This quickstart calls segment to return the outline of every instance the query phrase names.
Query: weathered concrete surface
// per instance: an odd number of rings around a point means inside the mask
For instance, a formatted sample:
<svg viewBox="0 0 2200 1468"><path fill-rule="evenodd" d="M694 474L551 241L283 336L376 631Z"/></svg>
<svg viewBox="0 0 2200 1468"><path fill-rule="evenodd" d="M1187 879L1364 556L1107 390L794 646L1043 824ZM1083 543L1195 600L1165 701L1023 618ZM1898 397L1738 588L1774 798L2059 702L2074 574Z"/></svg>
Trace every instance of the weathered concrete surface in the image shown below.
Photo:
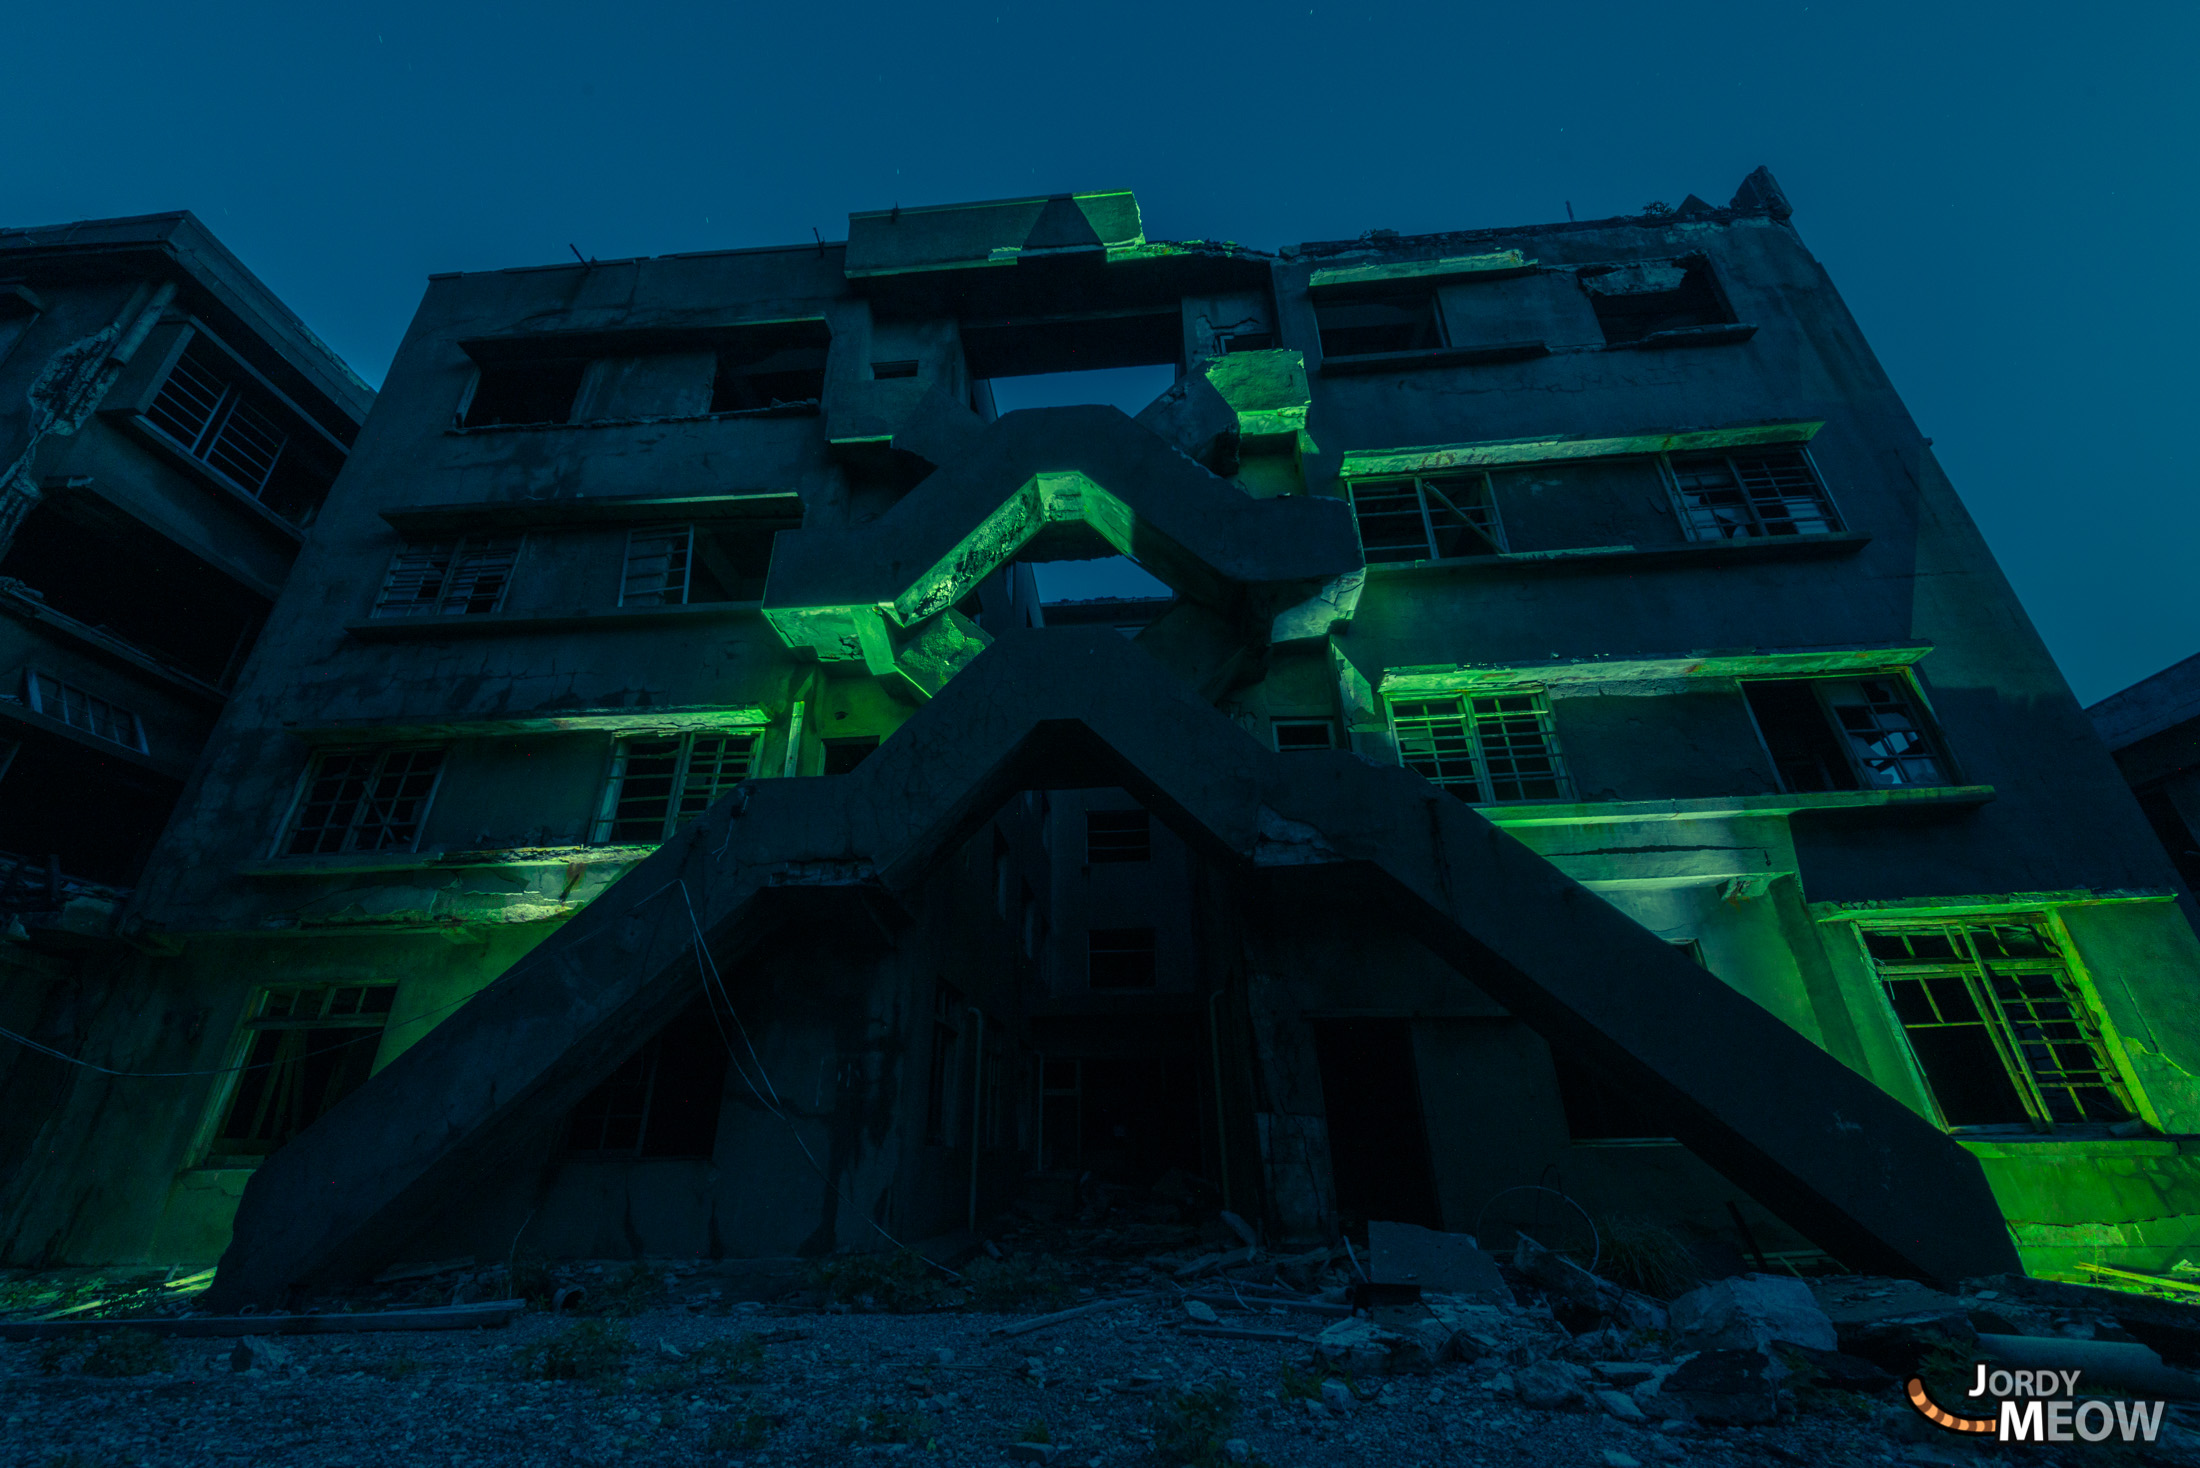
<svg viewBox="0 0 2200 1468"><path fill-rule="evenodd" d="M1267 751L1113 631L1061 630L1017 633L986 652L851 776L756 782L727 798L406 1054L268 1161L248 1187L208 1308L277 1299L287 1287L369 1273L502 1154L580 1098L691 997L697 980L688 902L721 967L735 973L743 949L791 914L805 888L909 891L1017 790L1120 784L1203 853L1270 880L1315 875L1335 900L1385 903L1461 973L1543 1033L1602 1067L1699 1154L1851 1266L1951 1279L2015 1268L2015 1252L1976 1162L1944 1134L1418 775L1344 754L1279 756Z"/></svg>

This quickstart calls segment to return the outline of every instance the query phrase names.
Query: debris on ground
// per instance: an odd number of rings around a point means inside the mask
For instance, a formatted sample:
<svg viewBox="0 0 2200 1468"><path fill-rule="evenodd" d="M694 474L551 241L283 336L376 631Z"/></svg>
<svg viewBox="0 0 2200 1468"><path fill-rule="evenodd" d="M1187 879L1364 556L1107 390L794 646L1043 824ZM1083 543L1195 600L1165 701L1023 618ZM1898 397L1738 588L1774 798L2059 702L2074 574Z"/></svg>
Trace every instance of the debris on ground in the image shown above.
<svg viewBox="0 0 2200 1468"><path fill-rule="evenodd" d="M458 1462L508 1468L540 1463L791 1464L921 1454L925 1462L1234 1465L1527 1465L1943 1464L1979 1448L1929 1425L1903 1399L1901 1381L1917 1371L1950 1403L1983 1350L2048 1365L2081 1355L2171 1399L2159 1435L2117 1461L2200 1464L2200 1409L2183 1398L2200 1355L2200 1309L2174 1301L2029 1280L1970 1281L1956 1293L1898 1280L1753 1272L1702 1281L1693 1270L1626 1271L1677 1290L1658 1298L1522 1237L1494 1251L1463 1235L1383 1223L1356 1245L1267 1247L1254 1226L1192 1196L1165 1210L1088 1187L1060 1190L1054 1220L1024 1214L994 1235L818 1261L420 1261L223 1338L159 1332L195 1319L180 1271L61 1271L0 1275L0 1321L109 1321L109 1325L0 1346L0 1462L99 1464ZM456 1332L289 1333L299 1315L442 1309L507 1298L531 1302L504 1327Z"/></svg>

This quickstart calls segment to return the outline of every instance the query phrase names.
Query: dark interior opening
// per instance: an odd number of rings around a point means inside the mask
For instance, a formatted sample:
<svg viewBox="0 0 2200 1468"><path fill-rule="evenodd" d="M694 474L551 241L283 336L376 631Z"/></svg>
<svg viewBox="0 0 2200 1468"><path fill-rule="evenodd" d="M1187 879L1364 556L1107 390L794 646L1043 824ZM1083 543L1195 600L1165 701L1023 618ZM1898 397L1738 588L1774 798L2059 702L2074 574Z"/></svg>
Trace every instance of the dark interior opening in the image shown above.
<svg viewBox="0 0 2200 1468"><path fill-rule="evenodd" d="M1142 808L1130 810L1094 810L1086 812L1087 838L1086 862L1090 864L1141 862L1150 861L1152 847L1150 814Z"/></svg>
<svg viewBox="0 0 2200 1468"><path fill-rule="evenodd" d="M1071 317L963 323L962 338L969 370L973 378L984 379L1143 366L1179 365L1183 354L1182 310L1171 307Z"/></svg>
<svg viewBox="0 0 2200 1468"><path fill-rule="evenodd" d="M1152 989L1157 983L1156 930L1150 927L1088 930L1088 983L1094 989Z"/></svg>
<svg viewBox="0 0 2200 1468"><path fill-rule="evenodd" d="M1681 284L1669 291L1622 294L1602 294L1590 289L1589 295L1608 344L1615 345L1637 341L1658 332L1730 323L1735 319L1717 287L1708 262L1699 256L1675 263L1685 268Z"/></svg>
<svg viewBox="0 0 2200 1468"><path fill-rule="evenodd" d="M1368 1020L1319 1021L1314 1027L1328 1123L1330 1157L1338 1211L1347 1228L1356 1229L1371 1221L1407 1222L1433 1228L1442 1226L1429 1154L1409 1020Z"/></svg>
<svg viewBox="0 0 2200 1468"><path fill-rule="evenodd" d="M1197 1064L1187 1056L1083 1059L1051 1058L1044 1061L1044 1165L1049 1169L1092 1173L1102 1181L1143 1188L1173 1169L1195 1176L1202 1175L1201 1086Z"/></svg>
<svg viewBox="0 0 2200 1468"><path fill-rule="evenodd" d="M1434 292L1426 287L1378 295L1362 295L1317 301L1315 308L1324 358L1431 349L1443 346Z"/></svg>
<svg viewBox="0 0 2200 1468"><path fill-rule="evenodd" d="M247 653L270 604L188 552L120 515L101 515L71 499L70 503L44 502L26 518L0 568L0 576L16 578L40 594L51 609L108 632L160 660L209 683L226 686Z"/></svg>
<svg viewBox="0 0 2200 1468"><path fill-rule="evenodd" d="M466 427L558 423L569 422L589 363L586 358L557 358L492 363L484 365L463 422Z"/></svg>
<svg viewBox="0 0 2200 1468"><path fill-rule="evenodd" d="M1665 1136L1668 1129L1645 1117L1641 1108L1629 1095L1579 1058L1555 1048L1550 1051L1570 1138L1575 1141L1630 1139Z"/></svg>
<svg viewBox="0 0 2200 1468"><path fill-rule="evenodd" d="M21 743L0 777L0 849L39 862L56 856L66 875L108 885L127 886L135 881L180 792L180 785L118 758L108 758L63 737L35 730L22 732Z"/></svg>
<svg viewBox="0 0 2200 1468"><path fill-rule="evenodd" d="M757 601L763 598L775 538L780 529L798 528L795 521L774 524L729 526L697 525L688 594L689 602Z"/></svg>
<svg viewBox="0 0 2200 1468"><path fill-rule="evenodd" d="M750 411L816 404L822 399L830 340L829 330L823 321L802 321L747 328L720 346L711 407L712 412Z"/></svg>
<svg viewBox="0 0 2200 1468"><path fill-rule="evenodd" d="M880 746L880 736L864 736L824 739L824 773L828 775L841 775L853 772Z"/></svg>
<svg viewBox="0 0 2200 1468"><path fill-rule="evenodd" d="M2139 804L2159 840L2189 887L2200 890L2200 841L2163 786L2155 785L2136 792Z"/></svg>
<svg viewBox="0 0 2200 1468"><path fill-rule="evenodd" d="M597 1156L707 1158L713 1155L727 1071L727 1049L720 1017L712 1013L708 998L699 997L585 1098L573 1112L566 1147L571 1154Z"/></svg>
<svg viewBox="0 0 2200 1468"><path fill-rule="evenodd" d="M1809 682L1801 680L1743 683L1745 694L1785 791L1802 793L1857 789L1858 780L1841 742Z"/></svg>

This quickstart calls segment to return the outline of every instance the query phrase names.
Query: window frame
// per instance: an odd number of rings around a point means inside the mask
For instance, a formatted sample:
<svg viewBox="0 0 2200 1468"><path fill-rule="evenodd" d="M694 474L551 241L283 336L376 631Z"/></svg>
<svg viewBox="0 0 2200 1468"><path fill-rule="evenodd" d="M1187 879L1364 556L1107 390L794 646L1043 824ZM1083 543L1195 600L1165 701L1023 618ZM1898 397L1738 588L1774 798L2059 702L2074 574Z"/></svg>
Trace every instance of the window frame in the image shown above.
<svg viewBox="0 0 2200 1468"><path fill-rule="evenodd" d="M688 605L693 586L696 528L693 521L629 526L617 604L621 608L631 605ZM633 587L638 539L647 538L668 539L679 536L677 596L671 595L674 579L671 558L668 554L663 586L657 592L637 591ZM653 594L657 600L640 600Z"/></svg>
<svg viewBox="0 0 2200 1468"><path fill-rule="evenodd" d="M2110 1018L2098 1007L2066 927L2052 910L2047 911L1950 913L1931 919L1871 919L1848 923L1855 949L1876 990L1878 1008L1921 1095L1930 1107L1936 1124L1952 1134L1985 1137L2018 1134L2080 1136L2147 1115L2147 1105ZM2060 995L2106 1089L2126 1106L2125 1115L2110 1121L2056 1121L2049 1110L2040 1076L2019 1052L2024 1043L1991 984L1990 960L1979 956L1970 928L2032 928L2047 951L2047 958L2008 960L2019 968L2052 968ZM2026 1118L1998 1123L1951 1123L1890 988L1890 978L1923 982L1928 978L1961 979ZM1883 967L1871 950L1869 936L1935 933L1961 933L1971 959Z"/></svg>
<svg viewBox="0 0 2200 1468"><path fill-rule="evenodd" d="M396 1008L398 982L276 983L257 988L229 1049L229 1072L216 1091L191 1154L201 1168L250 1158L254 1166L286 1144L225 1146L229 1124L244 1090L259 1036L271 1030L310 1033L315 1030L354 1029L375 1034L362 1083L373 1075ZM266 1013L275 995L322 994L320 1013L307 1019L289 1013L271 1017ZM336 995L349 990L362 990L361 1003L348 1013L330 1014ZM387 991L389 1007L369 1012L365 1008L365 991ZM309 1053L280 1057L269 1064L271 1069L303 1064ZM342 1043L365 1046L371 1043L363 1038Z"/></svg>
<svg viewBox="0 0 2200 1468"><path fill-rule="evenodd" d="M141 755L151 754L142 718L137 712L37 668L25 668L24 673L26 706L31 710L89 737ZM69 717L69 697L72 693L79 699L102 706L111 715L126 720L136 742L121 739ZM49 692L56 696L57 708L48 708Z"/></svg>
<svg viewBox="0 0 2200 1468"><path fill-rule="evenodd" d="M1654 455L1671 507L1688 543L1767 542L1849 534L1849 525L1807 443L1799 442L1787 445L1770 444L1708 448L1681 453L1665 452ZM1812 480L1824 529L1770 531L1757 498L1752 494L1736 460L1763 459L1793 453ZM1693 516L1696 512L1686 501L1673 460L1707 459L1715 457L1723 460L1750 518L1747 534L1723 535L1700 533Z"/></svg>
<svg viewBox="0 0 2200 1468"><path fill-rule="evenodd" d="M1466 469L1427 473L1419 471L1359 475L1344 479L1346 501L1351 508L1365 563L1370 567L1381 565L1409 565L1469 559L1480 556L1509 554L1503 519L1496 502L1492 474L1489 469ZM1364 487L1401 482L1411 483L1421 525L1423 555L1377 559L1369 549L1359 495ZM1488 549L1447 556L1439 552L1437 515L1429 503L1432 493L1470 536L1478 536ZM1478 523L1472 514L1431 483L1462 479L1478 480L1488 524Z"/></svg>
<svg viewBox="0 0 2200 1468"><path fill-rule="evenodd" d="M378 745L334 745L315 749L307 762L271 853L273 858L306 858L418 851L449 765L450 744L427 741L405 741ZM385 777L387 763L392 757L433 751L439 757L426 793L420 796L411 840L400 846L379 846L365 851L355 845L356 836L373 797L363 793L355 802L339 845L334 850L306 852L292 851L315 784L329 758L373 754L375 761L369 784Z"/></svg>
<svg viewBox="0 0 2200 1468"><path fill-rule="evenodd" d="M369 620L399 620L411 618L470 617L496 615L504 610L530 539L524 531L507 535L467 534L448 540L405 541L392 555L376 599L369 611ZM453 584L470 555L496 554L506 544L509 548L493 601L483 609L472 606L479 583L478 575L464 597L454 598ZM391 600L408 557L433 556L440 551L445 557L433 597L416 597L410 602Z"/></svg>
<svg viewBox="0 0 2200 1468"><path fill-rule="evenodd" d="M1310 296L1317 342L1322 362L1349 362L1390 357L1409 358L1418 354L1446 351L1454 345L1438 281L1423 277L1365 284L1342 290L1333 287ZM1326 339L1333 330L1367 330L1363 327L1327 327L1321 319L1324 310L1402 301L1409 297L1426 299L1435 340L1425 345L1358 352L1332 352Z"/></svg>
<svg viewBox="0 0 2200 1468"><path fill-rule="evenodd" d="M593 845L662 845L738 785L756 777L756 763L764 731L752 728L661 731L628 731L614 737L588 844ZM675 740L679 742L659 834L655 841L613 841L613 835L621 821L618 812L632 756L632 746L640 741ZM742 774L730 784L715 782L708 800L683 818L681 810L688 797L696 742L701 739L747 739L746 758Z"/></svg>
<svg viewBox="0 0 2200 1468"><path fill-rule="evenodd" d="M1270 719L1271 746L1277 753L1290 754L1329 752L1345 747L1340 739L1336 719L1325 716L1277 716ZM1326 737L1321 745L1286 745L1281 732L1286 729L1320 729Z"/></svg>
<svg viewBox="0 0 2200 1468"><path fill-rule="evenodd" d="M1783 794L1822 793L1795 790L1782 767L1753 702L1748 698L1747 685L1754 683L1799 683L1808 687L1830 737L1847 761L1854 784L1848 789L1858 792L1904 789L1948 788L1964 782L1950 751L1946 738L1911 666L1876 671L1783 677L1743 677L1735 679L1760 746ZM1915 731L1942 778L1935 782L1882 783L1869 778L1848 729L1843 725L1826 693L1833 684L1866 682L1875 680L1890 681L1898 687L1917 726Z"/></svg>
<svg viewBox="0 0 2200 1468"><path fill-rule="evenodd" d="M1461 788L1473 789L1474 797L1465 801L1471 805L1515 805L1570 802L1577 797L1574 779L1555 729L1555 718L1547 690L1540 685L1511 685L1500 688L1440 692L1423 695L1384 696L1389 735L1403 768L1414 769L1434 785L1456 795ZM1549 761L1555 794L1499 798L1473 705L1475 699L1524 698L1533 700L1526 710L1492 709L1487 716L1494 720L1526 713L1535 717L1543 757ZM1470 773L1463 777L1418 769L1408 758L1407 746L1400 730L1399 705L1425 705L1448 700L1457 702L1464 726L1466 756Z"/></svg>

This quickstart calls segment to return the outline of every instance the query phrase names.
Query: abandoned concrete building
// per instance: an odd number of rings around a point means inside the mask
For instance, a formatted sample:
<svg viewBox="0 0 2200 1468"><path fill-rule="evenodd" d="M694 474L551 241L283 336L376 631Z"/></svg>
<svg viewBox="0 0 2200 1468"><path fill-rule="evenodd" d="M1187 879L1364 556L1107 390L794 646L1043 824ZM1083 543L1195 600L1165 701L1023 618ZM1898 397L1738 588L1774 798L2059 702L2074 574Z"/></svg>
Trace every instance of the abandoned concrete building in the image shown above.
<svg viewBox="0 0 2200 1468"><path fill-rule="evenodd" d="M2200 886L2200 656L2189 657L2091 706L2087 711L2188 888Z"/></svg>
<svg viewBox="0 0 2200 1468"><path fill-rule="evenodd" d="M1753 1250L1940 1277L2101 1261L2162 1269L2200 1241L2200 1051L2190 897L1764 170L1732 199L1619 219L1255 249L1147 239L1131 194L1099 193L854 214L845 241L436 277L161 840L105 945L64 970L32 934L3 999L11 1029L107 1072L20 1050L10 1056L0 1248L15 1261L224 1261L215 1294L232 1302L445 1255L777 1257L933 1237L1081 1187L1192 1188L1283 1240L1387 1218L1501 1235L1527 1187ZM1012 378L1128 366L1169 368L1151 406L995 410ZM1127 556L1163 589L1067 603L1043 592L1050 567ZM300 403L308 369L222 322L222 340ZM334 387L297 412L339 433Z"/></svg>

